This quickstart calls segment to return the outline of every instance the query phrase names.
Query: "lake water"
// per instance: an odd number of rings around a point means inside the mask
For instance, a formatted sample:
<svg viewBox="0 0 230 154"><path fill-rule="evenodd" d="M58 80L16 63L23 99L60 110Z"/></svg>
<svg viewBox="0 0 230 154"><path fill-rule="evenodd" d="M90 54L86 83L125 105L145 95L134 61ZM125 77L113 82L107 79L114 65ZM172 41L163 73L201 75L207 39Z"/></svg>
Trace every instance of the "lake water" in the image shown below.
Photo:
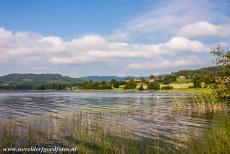
<svg viewBox="0 0 230 154"><path fill-rule="evenodd" d="M123 93L115 92L0 92L0 119L26 119L30 117L41 115L64 113L69 113L79 111L84 111L91 112L102 111L106 113L103 117L104 122L112 125L114 122L114 116L119 115L120 118L118 122L125 128L127 132L134 135L142 140L147 140L160 138L160 142L165 143L168 145L173 145L177 144L178 146L188 139L191 133L199 134L203 129L208 128L212 122L212 115L206 114L202 112L195 112L191 110L184 110L179 107L175 107L173 104L175 97L183 97L189 93L180 93L148 92L121 92Z"/></svg>

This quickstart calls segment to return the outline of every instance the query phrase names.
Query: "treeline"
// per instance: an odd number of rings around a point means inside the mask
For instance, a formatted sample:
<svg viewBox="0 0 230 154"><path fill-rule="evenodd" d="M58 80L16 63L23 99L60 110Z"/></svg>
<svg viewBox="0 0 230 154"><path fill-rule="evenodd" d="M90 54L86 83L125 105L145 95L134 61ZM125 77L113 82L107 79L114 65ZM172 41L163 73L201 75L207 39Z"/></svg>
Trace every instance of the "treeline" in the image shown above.
<svg viewBox="0 0 230 154"><path fill-rule="evenodd" d="M209 67L193 70L182 70L171 74L175 74L177 76L184 76L188 78L192 78L194 74L198 74L202 76L210 75L214 75L215 74L219 76L224 76L226 71L224 70L224 66L220 65L218 66Z"/></svg>
<svg viewBox="0 0 230 154"><path fill-rule="evenodd" d="M78 86L74 86L73 89L80 89L85 90L89 89L98 90L103 90L115 88L119 88L120 85L124 85L126 83L123 81L118 81L115 79L113 79L109 82L102 81L100 82L95 82L91 80L92 81L86 81L77 85Z"/></svg>
<svg viewBox="0 0 230 154"><path fill-rule="evenodd" d="M0 90L68 90L66 89L72 86L68 84L55 83L51 83L53 84L27 84L14 85L10 85L0 86Z"/></svg>
<svg viewBox="0 0 230 154"><path fill-rule="evenodd" d="M111 84L104 81L100 82L87 81L83 83L78 85L79 86L75 86L75 88L85 90L89 89L100 90L108 89L112 89L112 85Z"/></svg>
<svg viewBox="0 0 230 154"><path fill-rule="evenodd" d="M132 80L127 81L124 86L124 89L136 89L141 90L141 91L146 89L147 90L161 90L159 89L165 90L169 90L173 89L173 87L169 85L166 85L161 87L160 84L161 83L163 82L159 80L160 79L153 81L155 82L148 82L147 80L143 80L139 87L136 86L138 85L134 80L130 79ZM147 85L146 86L146 88L144 88L143 84Z"/></svg>

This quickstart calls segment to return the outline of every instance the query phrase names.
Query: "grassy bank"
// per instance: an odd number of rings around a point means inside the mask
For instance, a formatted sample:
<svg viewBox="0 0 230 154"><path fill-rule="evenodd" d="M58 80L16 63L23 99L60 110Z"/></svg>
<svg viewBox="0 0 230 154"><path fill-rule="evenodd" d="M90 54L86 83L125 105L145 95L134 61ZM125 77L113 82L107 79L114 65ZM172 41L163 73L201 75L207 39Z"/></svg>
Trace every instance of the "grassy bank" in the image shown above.
<svg viewBox="0 0 230 154"><path fill-rule="evenodd" d="M211 92L211 89L209 88L177 88L179 89L163 90L142 90L142 92ZM130 89L118 88L113 88L115 89L98 90L91 89L83 90L72 90L70 91L79 92L141 92L140 90L136 89Z"/></svg>

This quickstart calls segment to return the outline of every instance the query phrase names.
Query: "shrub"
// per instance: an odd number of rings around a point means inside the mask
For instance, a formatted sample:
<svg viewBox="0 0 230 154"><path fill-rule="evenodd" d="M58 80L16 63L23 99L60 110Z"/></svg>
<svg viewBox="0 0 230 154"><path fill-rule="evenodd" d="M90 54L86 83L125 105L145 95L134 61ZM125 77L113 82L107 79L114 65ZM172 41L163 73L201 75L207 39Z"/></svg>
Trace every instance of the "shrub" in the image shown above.
<svg viewBox="0 0 230 154"><path fill-rule="evenodd" d="M141 84L139 88L138 89L138 90L143 91L144 89L143 85Z"/></svg>
<svg viewBox="0 0 230 154"><path fill-rule="evenodd" d="M161 90L170 90L174 88L171 86L163 86L162 88L161 86Z"/></svg>
<svg viewBox="0 0 230 154"><path fill-rule="evenodd" d="M135 89L136 87L136 83L135 82L131 80L131 81L126 82L124 89Z"/></svg>
<svg viewBox="0 0 230 154"><path fill-rule="evenodd" d="M160 90L160 86L159 82L155 81L155 82L148 83L147 88L150 90Z"/></svg>

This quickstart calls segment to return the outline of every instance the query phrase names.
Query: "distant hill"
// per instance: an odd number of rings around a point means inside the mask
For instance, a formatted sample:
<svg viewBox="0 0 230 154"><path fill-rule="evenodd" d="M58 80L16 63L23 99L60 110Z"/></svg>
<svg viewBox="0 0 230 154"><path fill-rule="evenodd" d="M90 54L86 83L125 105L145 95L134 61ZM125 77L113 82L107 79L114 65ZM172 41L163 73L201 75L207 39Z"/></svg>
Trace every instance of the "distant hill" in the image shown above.
<svg viewBox="0 0 230 154"><path fill-rule="evenodd" d="M0 85L13 85L30 84L44 84L59 83L63 84L68 83L76 83L80 81L79 79L73 78L66 76L65 76L58 74L10 74L8 75L7 75L0 77Z"/></svg>
<svg viewBox="0 0 230 154"><path fill-rule="evenodd" d="M140 79L140 77L131 77L133 76L127 77L107 76L90 76L78 78L74 78L57 74L8 74L10 75L1 76L0 79L0 89L4 90L21 89L25 90L32 89L58 89L63 89L69 86L74 86L79 84L85 81L89 81L90 80L98 82L103 81L109 82L113 79L115 79L118 81L127 80L125 79L131 78ZM224 74L224 70L223 67L219 66L214 66L216 67L210 67L193 70L183 70L176 72L172 73L177 75L178 76L188 76L192 77L195 73L202 75L215 74L220 75ZM143 77L147 79L149 77Z"/></svg>
<svg viewBox="0 0 230 154"><path fill-rule="evenodd" d="M224 74L224 71L223 66L215 66L211 67L207 67L194 70L183 70L173 73L179 76L191 76L196 73L202 75L207 75L211 73L213 74L222 75Z"/></svg>

